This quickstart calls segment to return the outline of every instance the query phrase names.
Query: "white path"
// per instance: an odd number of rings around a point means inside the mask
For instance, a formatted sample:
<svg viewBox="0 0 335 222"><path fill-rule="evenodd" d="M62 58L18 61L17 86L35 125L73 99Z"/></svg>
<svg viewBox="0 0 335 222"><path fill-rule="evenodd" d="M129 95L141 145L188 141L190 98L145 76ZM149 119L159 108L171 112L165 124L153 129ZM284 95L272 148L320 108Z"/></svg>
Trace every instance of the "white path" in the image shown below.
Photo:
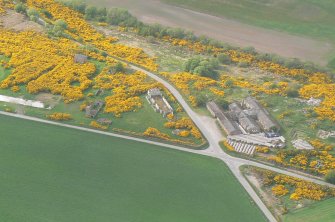
<svg viewBox="0 0 335 222"><path fill-rule="evenodd" d="M11 97L10 96L0 95L0 100L1 102L5 102L17 104L38 108L45 108L45 105L41 102L40 101L26 100L21 98Z"/></svg>
<svg viewBox="0 0 335 222"><path fill-rule="evenodd" d="M153 141L107 132L76 126L51 121L28 116L4 112L0 111L0 114L38 122L60 126L89 132L131 140L146 143L177 150L217 158L225 162L234 175L245 189L256 204L257 204L269 221L276 222L275 218L256 193L242 174L239 168L243 165L249 165L254 166L295 177L319 184L330 186L335 188L335 186L318 179L313 178L299 174L286 170L281 169L256 162L239 158L233 157L223 152L219 144L221 139L218 135L216 131L207 127L214 127L213 124L208 124L208 119L200 116L194 112L179 92L169 83L163 79L152 73L133 65L129 65L135 70L142 71L165 86L175 97L182 106L188 115L189 115L208 141L209 145L207 149L203 150L195 150Z"/></svg>

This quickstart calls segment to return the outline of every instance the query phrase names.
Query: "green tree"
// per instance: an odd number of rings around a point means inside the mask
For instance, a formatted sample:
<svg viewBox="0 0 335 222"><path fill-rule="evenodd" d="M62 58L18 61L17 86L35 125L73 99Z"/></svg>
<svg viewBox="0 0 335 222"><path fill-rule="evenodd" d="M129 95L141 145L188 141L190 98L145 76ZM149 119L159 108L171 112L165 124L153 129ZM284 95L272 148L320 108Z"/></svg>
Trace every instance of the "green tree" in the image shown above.
<svg viewBox="0 0 335 222"><path fill-rule="evenodd" d="M89 20L94 20L96 17L98 13L98 11L96 7L94 6L88 6L87 8L86 6L85 13L85 18Z"/></svg>
<svg viewBox="0 0 335 222"><path fill-rule="evenodd" d="M36 9L32 8L28 10L27 13L27 14L30 19L31 20L36 22L39 18L39 13Z"/></svg>
<svg viewBox="0 0 335 222"><path fill-rule="evenodd" d="M209 100L208 96L205 94L207 93L201 92L197 94L196 97L198 106L205 106L206 104Z"/></svg>
<svg viewBox="0 0 335 222"><path fill-rule="evenodd" d="M59 37L63 35L65 30L67 29L68 25L64 20L59 19L59 21L58 19L55 23L52 31L54 35Z"/></svg>
<svg viewBox="0 0 335 222"><path fill-rule="evenodd" d="M14 8L16 12L21 13L26 13L26 9L27 9L25 5L23 3L19 3L14 7L16 8Z"/></svg>
<svg viewBox="0 0 335 222"><path fill-rule="evenodd" d="M120 73L118 72L122 73L125 72L125 68L121 62L119 62L113 67L115 72L116 73Z"/></svg>
<svg viewBox="0 0 335 222"><path fill-rule="evenodd" d="M215 79L218 78L218 74L216 70L218 67L219 63L217 59L210 59L202 58L199 56L195 56L197 57L194 57L185 62L184 67L184 71L188 72L202 76L211 78Z"/></svg>
<svg viewBox="0 0 335 222"><path fill-rule="evenodd" d="M233 80L229 79L230 80L225 81L224 86L225 84L225 87L229 88L233 86L234 84Z"/></svg>
<svg viewBox="0 0 335 222"><path fill-rule="evenodd" d="M222 53L218 55L217 58L220 63L225 64L230 64L232 62L230 56L227 55L223 53Z"/></svg>

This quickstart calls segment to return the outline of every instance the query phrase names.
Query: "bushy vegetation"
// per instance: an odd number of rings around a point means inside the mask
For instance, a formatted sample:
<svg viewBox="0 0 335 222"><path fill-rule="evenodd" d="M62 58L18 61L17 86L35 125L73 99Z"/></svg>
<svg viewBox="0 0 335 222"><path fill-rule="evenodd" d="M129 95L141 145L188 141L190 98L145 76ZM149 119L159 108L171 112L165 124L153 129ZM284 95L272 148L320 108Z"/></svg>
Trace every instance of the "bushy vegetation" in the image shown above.
<svg viewBox="0 0 335 222"><path fill-rule="evenodd" d="M218 69L219 63L217 59L207 59L197 56L188 60L184 65L184 71L188 72L202 76L207 77L214 79L217 79L218 77L218 72L216 71L217 67Z"/></svg>

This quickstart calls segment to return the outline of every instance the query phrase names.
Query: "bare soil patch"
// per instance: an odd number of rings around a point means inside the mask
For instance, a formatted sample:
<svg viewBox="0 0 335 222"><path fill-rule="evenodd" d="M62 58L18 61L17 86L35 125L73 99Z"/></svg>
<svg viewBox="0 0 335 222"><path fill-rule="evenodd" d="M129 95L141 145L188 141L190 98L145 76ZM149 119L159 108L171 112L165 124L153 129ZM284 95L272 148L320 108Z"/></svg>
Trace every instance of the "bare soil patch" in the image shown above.
<svg viewBox="0 0 335 222"><path fill-rule="evenodd" d="M61 100L61 96L57 95L49 94L51 93L41 93L37 95L35 99L42 102L51 108L55 107L60 101Z"/></svg>
<svg viewBox="0 0 335 222"><path fill-rule="evenodd" d="M40 25L34 22L30 21L23 15L19 13L14 12L16 11L9 10L6 14L0 17L0 22L1 26L7 29L11 29L17 31L25 31L30 30L38 32L43 32L43 27Z"/></svg>
<svg viewBox="0 0 335 222"><path fill-rule="evenodd" d="M310 38L300 37L277 31L273 31L248 25L235 21L229 19L221 18L165 4L157 0L125 0L121 1L115 0L101 0L97 1L89 0L93 4L104 5L110 7L119 7L126 8L141 20L148 23L159 23L165 25L176 27L181 27L190 30L199 35L205 35L238 46L245 47L252 46L262 52L278 54L285 57L292 57L299 58L306 61L312 61L324 66L327 62L327 56L334 50L334 46L330 43L314 40Z"/></svg>

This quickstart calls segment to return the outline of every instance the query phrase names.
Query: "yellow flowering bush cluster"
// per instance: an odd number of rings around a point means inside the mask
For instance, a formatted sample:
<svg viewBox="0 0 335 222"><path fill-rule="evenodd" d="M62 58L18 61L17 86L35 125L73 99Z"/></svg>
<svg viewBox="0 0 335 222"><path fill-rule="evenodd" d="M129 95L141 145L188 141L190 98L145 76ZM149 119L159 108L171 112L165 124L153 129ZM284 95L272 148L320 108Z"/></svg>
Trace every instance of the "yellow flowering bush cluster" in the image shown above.
<svg viewBox="0 0 335 222"><path fill-rule="evenodd" d="M226 139L223 143L226 148L231 151L235 151L235 148L231 145L229 144L227 140Z"/></svg>
<svg viewBox="0 0 335 222"><path fill-rule="evenodd" d="M306 199L318 201L328 197L335 197L335 189L330 187L324 186L309 182L293 177L275 173L275 172L257 168L254 168L254 171L262 178L263 186L270 187L274 195L279 196L283 196L288 194L290 195L290 199L295 200Z"/></svg>
<svg viewBox="0 0 335 222"><path fill-rule="evenodd" d="M36 93L44 91L49 91L54 94L61 94L66 102L71 102L83 98L83 91L90 87L91 83L90 77L96 70L95 65L91 63L81 64L74 63L74 50L78 48L74 43L67 39L51 40L44 35L28 31L18 33L0 29L0 53L10 58L8 65L13 68L12 74L0 83L0 88L6 88L23 84L27 84L27 91L30 93Z"/></svg>
<svg viewBox="0 0 335 222"><path fill-rule="evenodd" d="M87 23L81 14L57 2L53 0L27 0L27 5L32 8L35 8L41 10L43 9L48 11L52 15L54 20L60 19L65 21L68 25L68 29L74 38L78 38L79 37L86 41L90 42L103 40L104 36L96 31L92 26ZM115 40L117 39L112 39Z"/></svg>
<svg viewBox="0 0 335 222"><path fill-rule="evenodd" d="M182 93L186 95L190 95L191 91L190 93L191 88L197 90L203 90L208 88L209 87L216 86L217 82L214 80L210 78L204 77L189 73L185 72L177 73L174 74L163 72L160 74L172 82Z"/></svg>
<svg viewBox="0 0 335 222"><path fill-rule="evenodd" d="M164 124L164 125L166 128L175 129L182 129L184 130L180 132L183 133L179 136L186 137L190 135L190 134L197 139L202 139L202 136L200 132L196 126L190 118L181 118L181 119L174 121L170 121Z"/></svg>
<svg viewBox="0 0 335 222"><path fill-rule="evenodd" d="M64 121L65 120L71 120L72 118L73 117L69 114L65 113L54 113L47 116L47 117L52 120Z"/></svg>
<svg viewBox="0 0 335 222"><path fill-rule="evenodd" d="M0 14L4 14L6 11L6 9L13 9L14 7L13 1L9 0L0 0Z"/></svg>
<svg viewBox="0 0 335 222"><path fill-rule="evenodd" d="M263 153L269 153L270 150L269 147L261 146L256 146L256 152Z"/></svg>
<svg viewBox="0 0 335 222"><path fill-rule="evenodd" d="M90 126L97 129L103 130L107 130L108 128L109 127L104 125L97 123L99 122L93 121L91 121Z"/></svg>
<svg viewBox="0 0 335 222"><path fill-rule="evenodd" d="M315 98L319 98L323 99L323 100L320 106L314 108L315 112L318 114L320 119L329 119L333 121L335 121L335 84L330 84L325 82L321 78L322 82L322 83L319 82L306 85L305 85L300 89L299 93L302 98L304 98L308 99L312 97Z"/></svg>
<svg viewBox="0 0 335 222"><path fill-rule="evenodd" d="M113 131L124 134L132 135L138 137L144 137L142 136L156 138L158 139L167 141L172 143L181 144L192 147L198 146L192 141L188 140L184 140L172 139L169 135L162 133L157 129L155 128L149 127L145 132L141 133L125 130L118 128L113 128Z"/></svg>
<svg viewBox="0 0 335 222"><path fill-rule="evenodd" d="M159 87L160 85L147 77L147 75L143 73L138 71L132 74L119 73L111 74L108 73L108 68L105 68L94 80L95 88L99 88L107 90L112 90L113 94L105 98L106 105L105 106L105 113L113 113L116 117L120 117L121 113L133 111L137 109L142 107L142 103L139 95L143 94L152 88Z"/></svg>
<svg viewBox="0 0 335 222"><path fill-rule="evenodd" d="M193 92L197 92L205 90L207 90L213 94L220 97L224 96L224 92L219 82L210 78L200 76L186 72L177 73L171 74L173 73L161 72L163 73L159 73L171 82L186 96L188 96L188 98L192 106L196 107L198 104L197 98L193 94Z"/></svg>
<svg viewBox="0 0 335 222"><path fill-rule="evenodd" d="M256 84L252 83L248 80L245 79L241 77L237 78L231 78L231 81L232 79L234 85L239 87L252 90L254 94L261 93L263 93L271 95L275 94L284 95L285 97L288 86L288 83L286 82L280 82L277 84L272 83L274 82L266 82L261 85Z"/></svg>
<svg viewBox="0 0 335 222"><path fill-rule="evenodd" d="M304 151L304 152L294 150L286 150L280 151L275 155L268 157L267 156L267 160L284 166L288 166L292 167L306 171L318 174L325 175L327 174L329 170L335 169L335 157L329 152L334 148L330 145L325 144L320 141L316 140L310 141L312 145L315 145L315 150Z"/></svg>
<svg viewBox="0 0 335 222"><path fill-rule="evenodd" d="M215 95L223 97L225 94L226 93L222 90L217 89L217 88L212 87L208 89Z"/></svg>
<svg viewBox="0 0 335 222"><path fill-rule="evenodd" d="M309 143L315 148L319 150L330 151L334 148L332 146L325 143L317 139L313 139L315 140L309 140Z"/></svg>
<svg viewBox="0 0 335 222"><path fill-rule="evenodd" d="M276 185L271 188L273 189L271 189L273 194L276 196L282 196L286 195L289 191L285 186L280 184L281 185Z"/></svg>
<svg viewBox="0 0 335 222"><path fill-rule="evenodd" d="M148 127L150 128L147 128L145 132L144 131L143 135L149 137L157 138L165 140L169 140L170 138L170 136L161 132L157 129L152 127Z"/></svg>
<svg viewBox="0 0 335 222"><path fill-rule="evenodd" d="M45 9L51 13L54 20L61 19L65 21L68 25L68 34L77 40L81 39L88 43L89 43L101 50L106 51L109 55L117 57L133 63L138 64L148 69L153 71L157 71L158 66L155 62L155 58L150 58L143 50L139 48L135 48L119 44L112 44L118 39L113 37L107 37L100 33L95 30L91 25L87 23L83 17L83 15L67 7L60 3L53 0L28 0L27 3L29 7L40 9ZM103 57L98 57L101 59Z"/></svg>

